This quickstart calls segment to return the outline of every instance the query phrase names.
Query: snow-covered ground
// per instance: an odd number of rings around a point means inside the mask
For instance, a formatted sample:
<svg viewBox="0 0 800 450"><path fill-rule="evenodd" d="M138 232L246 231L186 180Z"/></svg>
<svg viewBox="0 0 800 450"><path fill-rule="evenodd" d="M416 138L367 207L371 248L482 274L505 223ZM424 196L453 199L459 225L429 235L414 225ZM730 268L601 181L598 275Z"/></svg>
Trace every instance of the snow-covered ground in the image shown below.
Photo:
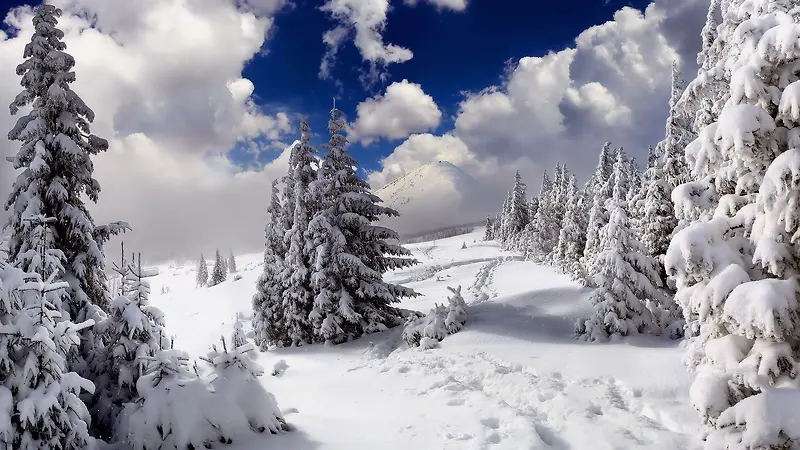
<svg viewBox="0 0 800 450"><path fill-rule="evenodd" d="M548 267L539 266L499 249L495 243L481 241L483 229L470 234L408 246L422 264L387 275L388 279L408 285L425 295L402 303L402 307L427 312L436 303L446 303L447 287L460 285L470 307L468 323L462 331L445 339L438 348L430 350L409 349L400 337L402 329L395 329L340 346L314 346L263 353L258 358L268 371L282 359L289 366L281 376L263 376L267 389L273 392L295 431L276 436L254 436L226 447L232 450L251 450L268 448L361 450L523 449L594 450L638 448L655 450L699 449L699 422L688 401L689 379L681 362L682 349L675 342L649 337L638 337L611 344L591 344L572 339L574 319L588 314L587 291ZM237 311L251 318L251 300L262 254L238 257L241 279L210 288L195 289L194 266L161 266L161 274L153 280L153 304L165 310L168 330L176 335L175 346L198 358L223 335L229 338ZM159 295L164 285L170 292Z"/></svg>

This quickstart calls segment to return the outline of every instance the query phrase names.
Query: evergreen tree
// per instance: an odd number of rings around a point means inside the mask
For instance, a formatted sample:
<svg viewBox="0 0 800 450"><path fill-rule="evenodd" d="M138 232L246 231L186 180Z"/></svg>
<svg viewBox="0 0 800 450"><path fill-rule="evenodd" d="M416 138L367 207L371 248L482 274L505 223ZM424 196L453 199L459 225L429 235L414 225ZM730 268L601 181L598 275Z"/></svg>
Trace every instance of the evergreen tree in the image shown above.
<svg viewBox="0 0 800 450"><path fill-rule="evenodd" d="M322 207L309 226L309 236L315 249L311 281L316 293L311 319L318 339L333 342L341 342L358 337L363 334L382 330L402 323L399 313L391 304L397 302L399 298L418 295L414 290L382 281L384 271L410 266L417 261L406 257L411 253L406 249L386 241L398 239L398 235L389 228L371 225L382 216L398 216L397 211L378 205L380 199L371 192L368 183L358 176L355 170L356 161L345 151L346 139L341 133L345 126L340 110L333 108L329 122L330 140L326 147L328 151L319 170L318 179L312 186L312 193L323 201Z"/></svg>
<svg viewBox="0 0 800 450"><path fill-rule="evenodd" d="M293 202L295 210L291 228L285 233L284 242L287 250L283 272L281 276L284 288L282 296L283 300L281 314L284 322L282 326L286 333L279 345L285 346L300 345L313 341L313 329L309 317L313 307L314 291L311 285L311 259L314 248L308 240L308 232L309 224L313 216L320 208L319 200L310 189L311 184L316 178L316 172L312 165L316 163L316 151L310 144L310 129L306 121L302 120L300 125L301 137L300 141L293 149L290 161L290 172L294 178L290 181L295 197Z"/></svg>
<svg viewBox="0 0 800 450"><path fill-rule="evenodd" d="M284 249L283 240L284 232L281 217L280 193L275 179L272 184L270 204L268 208L269 221L265 228L266 243L265 247L263 271L256 282L256 292L252 300L253 308L253 319L254 341L261 350L266 351L270 345L277 345L285 334L282 328L282 295L283 289L281 275L283 268Z"/></svg>
<svg viewBox="0 0 800 450"><path fill-rule="evenodd" d="M606 143L600 153L598 164L591 178L590 183L590 205L586 235L586 243L583 254L582 263L584 267L584 272L588 275L595 272L592 266L594 258L600 249L601 229L606 225L608 218L605 206L606 201L611 198L614 183L613 176L614 154L610 147L611 143ZM588 285L592 285L593 281L590 275L584 282Z"/></svg>
<svg viewBox="0 0 800 450"><path fill-rule="evenodd" d="M93 325L92 319L78 325L65 318L59 306L67 295L68 283L54 280L64 269L62 263L65 259L63 251L50 247L54 238L50 226L55 220L40 216L27 219L25 241L30 249L23 254L27 266L37 272L26 272L0 263L0 300L4 314L4 331L2 339L4 354L0 380L0 387L9 415L0 442L9 448L24 450L36 450L45 448L72 449L90 448L95 444L88 431L90 417L87 408L79 396L84 389L91 393L94 389L93 383L66 369L67 356L79 341L78 331ZM45 279L46 271L51 271Z"/></svg>
<svg viewBox="0 0 800 450"><path fill-rule="evenodd" d="M207 264L202 253L201 253L200 258L196 272L196 283L197 287L208 286L209 276ZM125 261L123 259L123 265L125 265Z"/></svg>
<svg viewBox="0 0 800 450"><path fill-rule="evenodd" d="M527 186L522 180L520 173L516 170L514 186L511 191L508 214L506 220L505 245L510 248L519 248L519 236L530 221L528 201L527 198Z"/></svg>
<svg viewBox="0 0 800 450"><path fill-rule="evenodd" d="M93 167L91 157L108 149L107 141L91 134L88 128L95 115L69 86L75 79L73 58L67 53L62 31L57 28L57 19L62 11L44 3L36 8L33 18L35 31L24 51L24 61L17 68L23 89L9 107L13 116L30 104L32 110L20 118L8 135L10 140L22 142L19 151L10 160L19 172L5 206L11 213L7 226L10 230L9 260L24 271L30 271L30 262L23 258L30 248L30 241L26 240L33 225L27 218L39 216L54 218L47 226L52 237L49 242L51 249L60 251L64 254L62 280L68 283L65 303L60 306L65 314L64 319L79 322L90 320L102 320L110 298L102 246L110 237L127 229L128 225L120 222L97 227L84 203L84 197L96 202L100 191L99 183L92 177ZM91 358L98 343L90 327L83 329L80 350L70 360L70 369L86 370L86 360Z"/></svg>
<svg viewBox="0 0 800 450"><path fill-rule="evenodd" d="M141 265L141 255L139 255L137 264L126 263L123 248L122 264L128 266L125 271L124 292L111 302L108 318L96 326L102 334L106 343L103 354L104 366L95 368L102 376L98 377L94 401L91 409L97 434L104 439L111 439L114 435L114 426L125 404L135 401L136 395L136 385L141 375L147 372L148 366L158 351L170 348L170 343L164 329L164 315L161 310L149 304L150 285L147 279L157 275L158 271L154 269L143 269Z"/></svg>
<svg viewBox="0 0 800 450"><path fill-rule="evenodd" d="M723 21L709 53L710 60L690 85L702 106L707 101L720 109L685 151L693 179L711 182L720 195L714 216L695 221L674 235L666 256L666 269L678 286L676 297L684 310L690 330L698 335L690 337L686 359L693 374L692 401L707 429L706 449L791 449L800 446L794 416L800 392L796 379L800 338L800 308L797 301L798 283L798 180L800 176L800 152L795 148L800 115L800 89L795 70L800 57L793 34L800 13L794 2L767 0L754 5L748 2L720 0ZM673 194L676 206L689 201L680 196L688 192L682 185ZM710 78L723 85L720 90L704 82Z"/></svg>
<svg viewBox="0 0 800 450"><path fill-rule="evenodd" d="M646 305L646 300L660 300L661 294L654 284L659 282L653 261L644 254L642 247L629 226L625 206L626 184L626 172L623 153L619 152L612 177L614 181L612 199L607 202L609 213L609 221L601 231L601 249L597 257L596 272L589 274L594 275L597 288L590 299L595 311L593 316L587 320L580 320L576 326L576 334L591 340L605 340L614 335L622 336L647 330L656 331L653 317Z"/></svg>
<svg viewBox="0 0 800 450"><path fill-rule="evenodd" d="M585 214L584 199L583 195L577 188L577 183L574 175L571 175L568 186L566 211L559 235L559 239L553 263L563 272L570 275L574 278L580 277L582 273L580 266L580 261L585 245L585 233L588 219Z"/></svg>
<svg viewBox="0 0 800 450"><path fill-rule="evenodd" d="M223 282L227 279L227 272L225 266L224 259L217 248L215 255L215 261L210 277L209 282L209 286L215 286Z"/></svg>
<svg viewBox="0 0 800 450"><path fill-rule="evenodd" d="M487 217L486 222L484 237L483 241L489 241L494 239L493 232L494 225L490 217Z"/></svg>
<svg viewBox="0 0 800 450"><path fill-rule="evenodd" d="M236 262L235 257L232 250L229 250L229 256L227 261L228 261L227 265L229 273L233 274L233 273L237 272L237 266Z"/></svg>
<svg viewBox="0 0 800 450"><path fill-rule="evenodd" d="M554 222L553 202L555 201L555 184L549 179L549 174L545 171L543 175L542 181L538 198L538 206L532 229L530 234L529 253L528 258L538 262L545 262L548 256L557 243L558 232Z"/></svg>

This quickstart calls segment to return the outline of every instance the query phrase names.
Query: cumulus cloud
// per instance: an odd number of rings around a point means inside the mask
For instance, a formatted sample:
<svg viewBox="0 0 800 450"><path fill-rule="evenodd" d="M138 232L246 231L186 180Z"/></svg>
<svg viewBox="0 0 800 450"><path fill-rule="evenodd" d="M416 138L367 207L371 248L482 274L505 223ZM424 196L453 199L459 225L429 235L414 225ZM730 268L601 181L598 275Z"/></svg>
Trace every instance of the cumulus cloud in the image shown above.
<svg viewBox="0 0 800 450"><path fill-rule="evenodd" d="M411 83L404 79L400 82L395 82L388 86L384 95L378 95L364 101L357 105L357 118L352 127L351 140L359 140L365 144L382 137L393 139L405 138L414 133L435 129L439 125L442 113L432 97L424 92L419 84Z"/></svg>
<svg viewBox="0 0 800 450"><path fill-rule="evenodd" d="M412 136L383 161L382 170L372 174L370 179L376 183L388 183L407 172L403 167L417 167L439 159L451 159L494 191L495 201L498 205L509 186L508 175L519 168L533 192L537 191L542 170L550 170L558 162L566 163L582 180L586 178L596 163L596 157L603 142L612 141L643 161L648 146L662 140L669 92L671 63L676 59L683 64L685 73L693 72L706 3L701 0L656 0L644 12L627 7L618 10L611 21L585 30L575 40L574 47L540 56L521 57L499 84L469 95L460 103L453 130L441 137L420 135ZM448 147L444 142L459 142Z"/></svg>
<svg viewBox="0 0 800 450"><path fill-rule="evenodd" d="M291 132L288 113L266 114L252 100L253 84L241 76L244 65L261 51L273 23L263 11L276 11L285 1L249 0L238 3L220 0L187 3L180 0L146 0L134 2L107 2L99 0L54 0L66 12L60 21L69 53L75 56L77 80L72 87L97 114L91 131L110 140L110 151L95 158L95 175L102 187L99 204L90 206L98 223L114 220L129 220L135 231L124 236L126 246L153 260L189 256L218 247L239 251L259 249L263 241L263 226L270 181L278 175L287 158L287 151L271 150L278 159L273 164L240 174L224 155L236 145L270 149ZM29 8L11 11L5 21L19 32L0 38L0 105L8 105L20 89L14 68L22 59L23 47L32 33ZM5 199L14 175L8 164L0 164L0 198ZM19 146L0 137L0 158L14 153ZM9 130L16 118L0 112L0 129Z"/></svg>

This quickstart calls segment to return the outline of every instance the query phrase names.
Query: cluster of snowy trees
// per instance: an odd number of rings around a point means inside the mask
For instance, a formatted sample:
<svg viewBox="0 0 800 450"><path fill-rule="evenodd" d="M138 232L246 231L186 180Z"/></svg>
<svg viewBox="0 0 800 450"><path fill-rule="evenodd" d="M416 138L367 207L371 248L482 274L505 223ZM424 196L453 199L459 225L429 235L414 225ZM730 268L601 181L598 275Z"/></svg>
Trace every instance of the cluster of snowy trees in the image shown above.
<svg viewBox="0 0 800 450"><path fill-rule="evenodd" d="M5 229L9 234L0 262L0 427L0 448L27 450L52 449L73 450L94 448L102 441L132 449L196 448L230 440L248 430L277 432L285 426L273 399L254 378L262 372L248 356L252 343L210 353L206 372L188 366L188 357L174 348L164 329L164 313L149 304L150 287L147 278L155 273L141 267L141 255L135 264L124 257L115 268L121 281L113 291L109 288L103 245L110 237L128 229L128 224L95 225L83 199L97 201L101 187L93 177L92 156L108 149L107 141L89 133L94 114L69 86L75 79L73 58L68 53L56 21L62 11L47 3L36 8L33 19L35 32L24 50L24 60L17 68L23 89L10 106L12 116L26 109L8 136L22 145L16 155L8 159L18 171L5 207L11 214Z"/></svg>
<svg viewBox="0 0 800 450"><path fill-rule="evenodd" d="M522 252L530 260L551 265L585 285L597 288L591 300L595 310L595 315L576 324L576 333L585 339L602 340L635 332L667 333L674 338L682 337L683 323L680 311L672 300L673 296L668 287L663 262L667 244L676 222L672 217L669 181L661 174L668 161L662 150L669 147L673 137L669 137L654 149L650 148L647 169L642 173L634 160L621 148L613 149L610 143L603 145L595 171L583 186L579 187L576 178L565 165L557 164L552 174L544 172L539 195L528 199L526 186L518 172L499 215L494 218L488 218L485 239L498 239L505 248ZM674 106L680 92L676 68L674 94L670 104Z"/></svg>
<svg viewBox="0 0 800 450"><path fill-rule="evenodd" d="M300 126L301 138L292 149L287 176L273 183L269 209L270 220L267 225L264 270L257 283L257 292L253 299L254 316L253 323L257 343L263 350L273 346L295 346L320 342L341 343L371 332L381 331L404 323L400 310L391 305L401 298L419 295L411 289L385 282L382 275L388 270L410 266L416 263L408 250L396 244L399 236L393 230L373 224L383 216L397 216L397 211L380 205L381 200L371 192L370 185L357 174L355 160L346 152L345 124L340 111L333 107L328 126L330 135L325 156L320 159L310 142L311 136L308 124L304 119Z"/></svg>
<svg viewBox="0 0 800 450"><path fill-rule="evenodd" d="M508 248L525 249L536 260L552 263L597 289L591 298L598 313L579 324L579 332L592 338L658 328L678 334L674 324L681 312L688 349L685 360L694 378L690 395L705 425L705 448L711 450L800 448L800 379L797 375L800 356L800 101L800 10L796 1L770 0L712 0L703 32L698 74L684 89L674 81L665 139L655 149L643 176L631 170L622 153L604 148L597 170L578 197L552 204L558 183L545 182L539 199L527 202L528 212L519 212L522 185L518 179L500 215L492 223L486 237L499 239ZM558 240L554 238L551 220L562 220ZM580 235L587 237L580 256L566 249L580 248ZM579 212L560 216L559 205ZM527 217L530 233L518 232ZM568 185L559 192L577 192Z"/></svg>
<svg viewBox="0 0 800 450"><path fill-rule="evenodd" d="M227 275L237 273L237 267L235 257L231 249L227 259L221 256L218 248L215 253L215 261L209 274L208 265L202 253L196 269L196 283L198 287L209 286L215 286L227 280Z"/></svg>

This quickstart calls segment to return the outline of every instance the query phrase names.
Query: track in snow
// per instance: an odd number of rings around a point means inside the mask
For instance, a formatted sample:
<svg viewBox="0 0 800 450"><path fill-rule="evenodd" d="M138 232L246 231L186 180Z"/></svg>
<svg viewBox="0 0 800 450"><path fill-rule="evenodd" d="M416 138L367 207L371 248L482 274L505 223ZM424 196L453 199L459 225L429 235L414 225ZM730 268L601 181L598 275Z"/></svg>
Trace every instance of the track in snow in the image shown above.
<svg viewBox="0 0 800 450"><path fill-rule="evenodd" d="M492 258L489 262L483 265L479 270L476 276L475 282L470 286L469 291L473 294L474 300L469 304L477 304L498 296L497 291L491 287L493 276L498 267L507 259L504 258Z"/></svg>
<svg viewBox="0 0 800 450"><path fill-rule="evenodd" d="M445 350L422 351L412 349L390 353L386 358L375 359L367 364L384 373L393 372L406 378L409 386L407 393L434 400L453 410L452 415L468 418L442 428L439 444L431 443L431 448L451 449L576 450L588 449L603 450L639 448L657 450L692 448L693 436L677 433L651 419L642 413L644 403L639 391L631 390L614 378L602 377L573 380L566 379L558 372L541 374L520 365L506 362L483 353L469 354L452 353Z"/></svg>

